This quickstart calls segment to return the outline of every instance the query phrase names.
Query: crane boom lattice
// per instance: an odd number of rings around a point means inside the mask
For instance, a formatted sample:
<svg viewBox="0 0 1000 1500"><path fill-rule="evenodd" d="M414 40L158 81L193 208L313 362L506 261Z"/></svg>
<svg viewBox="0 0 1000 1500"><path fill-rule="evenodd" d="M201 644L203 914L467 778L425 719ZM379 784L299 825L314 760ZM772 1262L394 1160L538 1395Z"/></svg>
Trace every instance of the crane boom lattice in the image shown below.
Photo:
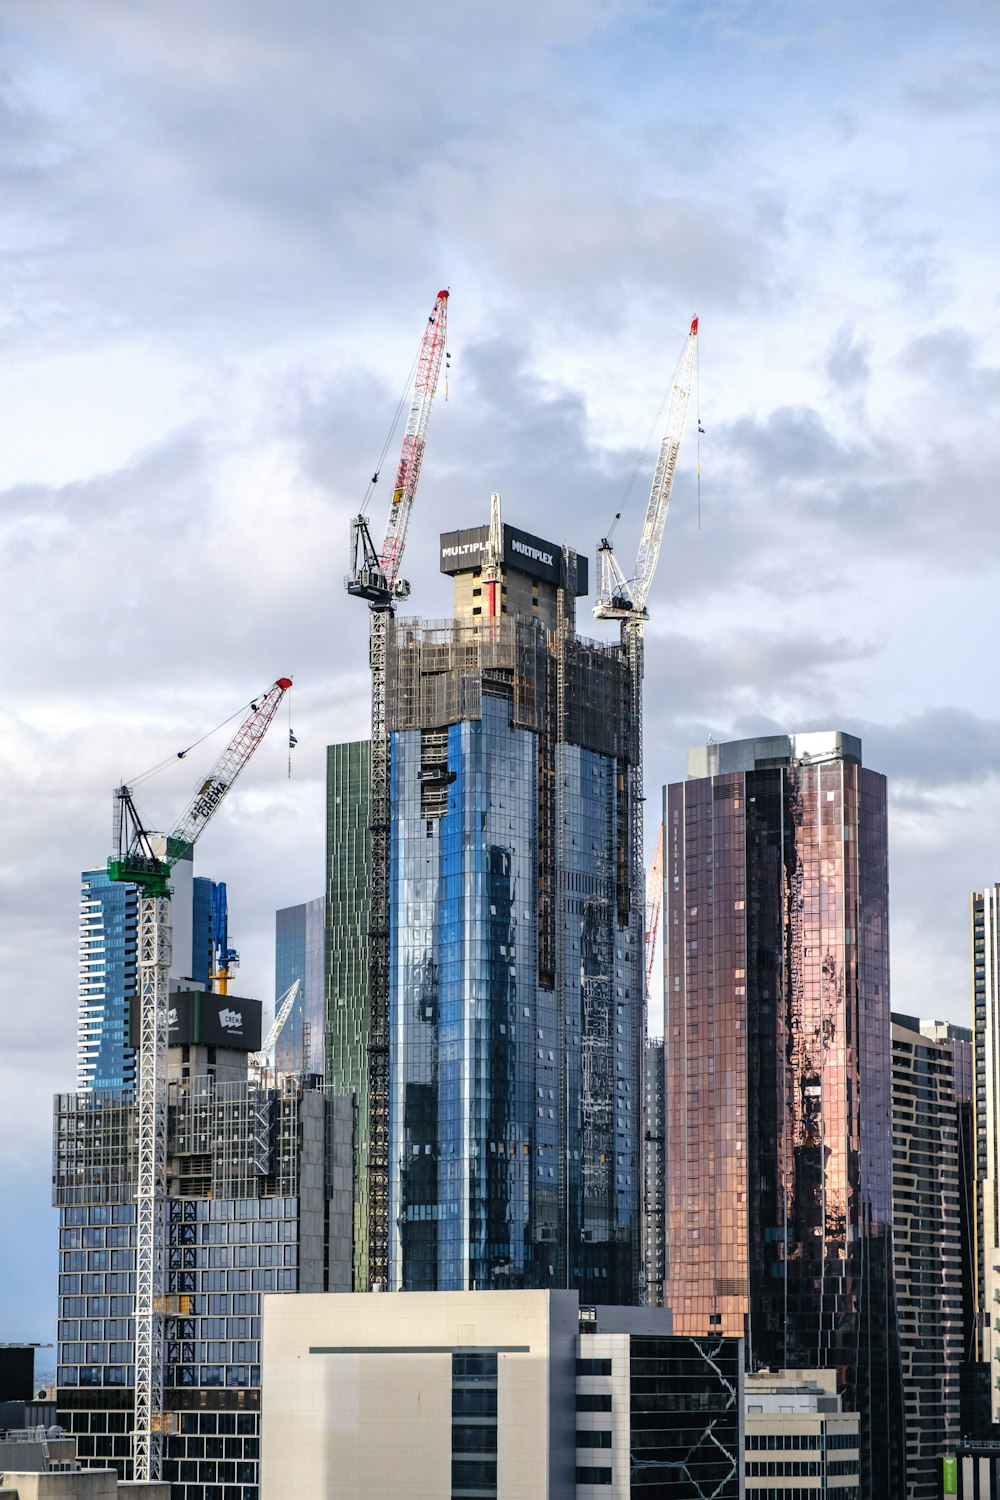
<svg viewBox="0 0 1000 1500"><path fill-rule="evenodd" d="M606 537L599 546L599 591L593 614L600 619L615 619L620 622L621 650L629 665L634 757L626 783L632 831L632 867L630 875L634 889L640 889L643 875L643 718L644 628L648 617L647 600L659 558L680 446L689 406L697 345L699 320L696 316L691 322L669 393L668 407L643 526L635 568L630 579L626 577ZM646 921L644 1010L648 1006L656 928ZM662 831L653 870L659 861L662 873ZM658 907L653 915L658 926Z"/></svg>
<svg viewBox="0 0 1000 1500"><path fill-rule="evenodd" d="M435 301L421 345L409 411L380 559L387 582L391 588L397 579L405 547L413 501L420 475L432 402L438 383L446 344L448 291L441 291Z"/></svg>

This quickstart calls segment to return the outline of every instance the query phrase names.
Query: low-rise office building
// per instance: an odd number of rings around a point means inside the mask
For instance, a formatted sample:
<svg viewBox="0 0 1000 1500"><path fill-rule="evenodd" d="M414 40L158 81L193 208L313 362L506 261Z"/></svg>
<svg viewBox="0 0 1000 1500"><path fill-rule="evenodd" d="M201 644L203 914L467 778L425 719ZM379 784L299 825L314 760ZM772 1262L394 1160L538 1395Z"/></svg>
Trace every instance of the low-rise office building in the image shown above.
<svg viewBox="0 0 1000 1500"><path fill-rule="evenodd" d="M835 1500L858 1500L860 1489L859 1413L844 1411L837 1390L836 1371L820 1369L764 1371L745 1377L745 1471L747 1500L810 1500L820 1496Z"/></svg>
<svg viewBox="0 0 1000 1500"><path fill-rule="evenodd" d="M737 1500L741 1493L742 1417L742 1342L737 1339L672 1337L668 1310L613 1307L581 1308L575 1291L505 1291L497 1292L326 1295L264 1298L261 1500L318 1500L336 1492L340 1500L399 1494L415 1500L622 1500L628 1496Z"/></svg>

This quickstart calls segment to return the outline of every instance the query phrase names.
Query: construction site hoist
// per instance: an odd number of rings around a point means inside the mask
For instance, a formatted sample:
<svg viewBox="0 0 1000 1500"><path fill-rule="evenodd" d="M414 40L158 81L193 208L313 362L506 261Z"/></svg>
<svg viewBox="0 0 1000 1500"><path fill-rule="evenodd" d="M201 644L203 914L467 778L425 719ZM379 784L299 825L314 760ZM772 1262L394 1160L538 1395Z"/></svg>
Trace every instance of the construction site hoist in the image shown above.
<svg viewBox="0 0 1000 1500"><path fill-rule="evenodd" d="M634 860L633 881L642 875L643 800L642 686L644 626L648 617L647 600L660 553L678 455L690 401L698 334L698 317L691 322L669 393L666 417L644 521L636 563L632 576L628 579L616 559L609 538L603 538L598 549L599 588L593 614L600 620L619 620L622 652L629 664L632 699L633 758L629 788ZM650 958L647 948L647 975Z"/></svg>
<svg viewBox="0 0 1000 1500"><path fill-rule="evenodd" d="M396 602L409 596L409 584L399 576L413 502L419 478L431 408L445 353L449 292L439 291L422 337L406 427L383 542L377 552L364 514L358 515L351 524L351 572L346 581L347 593L366 601L370 608L371 725L370 780L370 879L369 1032L367 1044L368 1140L367 1181L368 1289L387 1286L389 1225L388 1214L389 1160L388 1114L389 968L390 745L386 709L386 659L389 624Z"/></svg>
<svg viewBox="0 0 1000 1500"><path fill-rule="evenodd" d="M186 810L166 836L144 828L128 785L115 789L114 852L107 865L110 880L134 884L139 891L137 989L140 1037L135 1095L138 1154L135 1326L135 1405L133 1439L134 1480L145 1482L159 1480L162 1436L163 1317L166 1309L164 1277L167 1186L166 1164L169 977L172 955L169 877L174 866L189 853L265 735L292 680L282 676L256 701L206 778L201 779Z"/></svg>

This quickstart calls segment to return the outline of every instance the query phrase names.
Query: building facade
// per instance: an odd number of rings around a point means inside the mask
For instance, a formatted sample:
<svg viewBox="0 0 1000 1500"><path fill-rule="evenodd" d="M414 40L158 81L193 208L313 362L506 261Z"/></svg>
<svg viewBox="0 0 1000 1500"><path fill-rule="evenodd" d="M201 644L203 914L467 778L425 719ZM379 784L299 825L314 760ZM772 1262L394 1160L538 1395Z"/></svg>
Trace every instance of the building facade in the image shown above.
<svg viewBox="0 0 1000 1500"><path fill-rule="evenodd" d="M749 1368L837 1368L846 1405L862 1414L861 1495L902 1495L901 1400L892 1249L891 1077L885 779L862 765L860 740L833 731L714 744L689 755L689 779L665 789L666 1300L678 1333L747 1335Z"/></svg>
<svg viewBox="0 0 1000 1500"><path fill-rule="evenodd" d="M368 1073L370 912L369 882L370 746L369 740L330 745L327 751L325 970L326 998L325 1058L327 1082L334 1091L355 1099L354 1150L354 1289L368 1289L368 1131L369 1109Z"/></svg>
<svg viewBox="0 0 1000 1500"><path fill-rule="evenodd" d="M907 1500L939 1500L943 1458L954 1455L960 1429L963 1350L963 1276L960 1154L961 1148L956 1076L956 1048L968 1047L966 1040L949 1038L947 1026L892 1014L893 1090L894 1253L906 1435Z"/></svg>
<svg viewBox="0 0 1000 1500"><path fill-rule="evenodd" d="M665 1171L664 1148L665 1103L664 1044L662 1038L647 1038L645 1053L643 1144L644 1154L643 1201L645 1304L649 1306L662 1306L666 1264L665 1257Z"/></svg>
<svg viewBox="0 0 1000 1500"><path fill-rule="evenodd" d="M591 1301L633 1303L639 1298L642 1049L644 1044L643 895L630 796L638 744L628 663L619 646L587 642L575 635L575 599L586 590L586 562L570 550L507 527L498 581L482 582L488 527L442 537L442 566L455 580L455 618L447 622L393 621L388 641L386 699L391 738L389 1256L391 1287L408 1290L573 1287Z"/></svg>
<svg viewBox="0 0 1000 1500"><path fill-rule="evenodd" d="M164 1477L172 1483L172 1500L258 1500L261 1296L268 1291L317 1291L349 1287L351 1223L351 1105L309 1081L286 1077L276 1089L262 1089L247 1081L246 1052L189 1042L171 1048L168 1135L168 1201L165 1208ZM53 1165L54 1199L59 1211L58 1421L77 1441L80 1463L131 1477L134 1391L137 1128L133 1093L105 1090L56 1097ZM228 996L221 1003L231 1009L246 1004Z"/></svg>
<svg viewBox="0 0 1000 1500"><path fill-rule="evenodd" d="M582 1308L574 1292L509 1291L265 1299L262 1500L318 1500L334 1493L346 1500L399 1494L410 1500L522 1500L612 1500L669 1495L676 1500L738 1500L742 1493L742 1348L739 1340L672 1338L667 1311L610 1307Z"/></svg>
<svg viewBox="0 0 1000 1500"><path fill-rule="evenodd" d="M972 896L971 909L974 1081L973 1107L976 1162L976 1280L978 1381L973 1413L976 1436L994 1438L998 1435L986 1428L1000 1423L1000 1335L997 1324L1000 1313L1000 883Z"/></svg>
<svg viewBox="0 0 1000 1500"><path fill-rule="evenodd" d="M325 996L326 900L321 898L276 912L275 975L275 1000L277 1004L295 980L299 980L300 988L294 1007L275 1044L274 1068L276 1073L313 1074L325 1077Z"/></svg>
<svg viewBox="0 0 1000 1500"><path fill-rule="evenodd" d="M858 1500L860 1493L860 1426L858 1413L844 1411L837 1389L836 1372L829 1370L776 1370L747 1375L745 1390L745 1476L747 1500L843 1500Z"/></svg>
<svg viewBox="0 0 1000 1500"><path fill-rule="evenodd" d="M138 893L135 886L110 881L106 867L82 872L79 923L79 969L77 1051L77 1090L129 1089L135 1080L135 1054L129 1043L131 1002L136 992ZM172 910L174 960L170 970L173 979L190 979L207 986L212 970L212 880L194 876L190 858L177 863L171 878L175 893Z"/></svg>

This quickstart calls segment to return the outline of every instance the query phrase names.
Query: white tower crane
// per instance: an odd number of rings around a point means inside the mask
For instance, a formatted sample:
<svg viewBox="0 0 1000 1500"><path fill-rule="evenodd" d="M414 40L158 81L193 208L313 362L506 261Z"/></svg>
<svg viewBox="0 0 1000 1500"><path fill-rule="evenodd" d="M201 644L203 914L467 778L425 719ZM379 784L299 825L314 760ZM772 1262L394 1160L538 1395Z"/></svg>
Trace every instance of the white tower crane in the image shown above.
<svg viewBox="0 0 1000 1500"><path fill-rule="evenodd" d="M107 866L110 880L132 883L139 888L138 939L138 995L140 1040L136 1092L138 1155L135 1323L135 1403L133 1437L133 1478L143 1482L159 1480L161 1460L165 1235L169 969L172 956L169 877L172 869L190 850L264 737L292 680L280 677L252 706L208 776L199 782L190 803L168 836L154 834L143 828L128 785L115 789L115 850Z"/></svg>
<svg viewBox="0 0 1000 1500"><path fill-rule="evenodd" d="M698 331L697 316L691 322L670 391L667 414L651 488L634 572L630 579L625 576L607 538L602 539L598 552L599 574L598 599L593 612L598 619L617 619L620 623L622 651L629 663L632 698L633 758L629 789L633 856L632 883L637 890L642 882L643 776L642 690L644 629L648 614L646 603L659 557L679 450L690 400ZM647 987L650 951L647 946Z"/></svg>
<svg viewBox="0 0 1000 1500"><path fill-rule="evenodd" d="M252 1081L258 1081L267 1075L273 1066L273 1055L278 1039L291 1015L301 987L301 980L296 978L277 1003L273 1021L270 1029L258 1052L251 1054L248 1061L248 1074Z"/></svg>

